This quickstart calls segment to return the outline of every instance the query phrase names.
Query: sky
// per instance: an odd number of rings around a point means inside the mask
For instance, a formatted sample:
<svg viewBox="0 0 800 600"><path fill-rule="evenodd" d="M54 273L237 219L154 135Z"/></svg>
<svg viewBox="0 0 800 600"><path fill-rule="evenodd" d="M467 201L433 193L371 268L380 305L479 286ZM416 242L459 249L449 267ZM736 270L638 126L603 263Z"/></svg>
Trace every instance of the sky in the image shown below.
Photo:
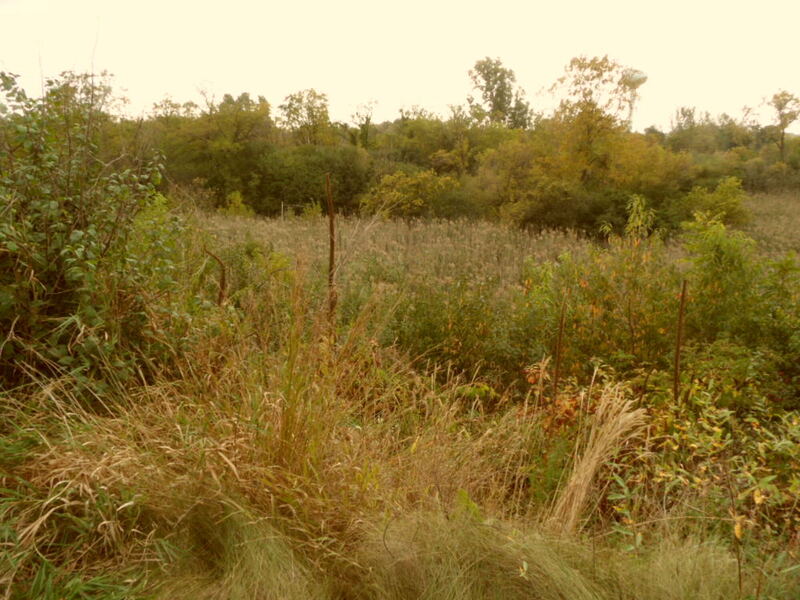
<svg viewBox="0 0 800 600"><path fill-rule="evenodd" d="M693 106L702 111L740 117L745 105L760 111L762 124L772 119L764 100L783 88L800 97L800 0L606 0L495 0L477 3L470 0L328 0L275 1L95 0L0 0L0 70L19 74L29 93L40 93L43 79L65 71L114 73L114 87L131 101L126 110L133 115L146 114L155 102L167 97L179 102L202 100L201 92L220 99L223 93L262 95L276 108L288 94L311 87L328 95L332 120L348 121L360 104L374 101L374 121L396 119L400 108L416 106L447 115L449 105L463 104L472 90L467 71L483 57L498 58L513 71L535 110L548 111L556 102L547 91L573 56L609 56L625 66L643 71L649 78L641 88L632 126L638 131L652 124L667 130L678 106ZM800 122L789 130L800 134Z"/></svg>

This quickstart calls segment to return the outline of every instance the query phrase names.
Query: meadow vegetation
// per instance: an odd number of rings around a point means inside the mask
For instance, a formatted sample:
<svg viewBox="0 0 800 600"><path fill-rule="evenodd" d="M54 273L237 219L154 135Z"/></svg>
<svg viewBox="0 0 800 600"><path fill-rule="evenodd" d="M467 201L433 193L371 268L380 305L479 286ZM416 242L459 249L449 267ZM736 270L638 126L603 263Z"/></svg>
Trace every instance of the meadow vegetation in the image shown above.
<svg viewBox="0 0 800 600"><path fill-rule="evenodd" d="M43 98L30 98L4 74L4 113L0 125L0 595L6 598L406 599L497 598L674 600L795 599L800 595L800 271L789 223L800 219L797 191L748 194L752 183L727 165L703 183L695 167L715 154L688 156L668 147L713 138L723 123L687 123L663 146L627 130L613 113L621 96L592 97L617 66L601 60L573 62L572 98L548 124L537 121L513 85L469 101L470 133L505 141L480 153L431 150L423 159L454 169L387 168L358 201L372 210L358 216L342 160L374 162L370 144L390 143L365 119L348 149L331 142L336 128L319 126L325 98L307 92L287 98L284 135L295 141L254 153L250 141L163 139L168 163L130 151L112 159L130 125L99 110L111 93L83 76L49 82ZM269 126L267 102L229 98L200 116L180 113L155 117L142 129L237 124L239 133ZM292 197L294 184L322 185L329 171L341 215L336 219L335 310L330 308L328 220L320 199L281 213L278 199ZM235 175L244 155L260 169L283 169L274 195ZM160 176L182 168L221 179L171 187ZM626 150L619 155L588 155L584 135L600 123L608 135L596 148ZM469 196L464 214L419 210L441 195L453 207ZM385 128L452 126L417 114ZM509 75L493 63L482 63L471 74L476 82ZM795 139L780 135L780 159L792 158ZM187 163L168 155L184 151L209 162ZM796 175L786 161L781 169L781 188ZM685 163L694 175L687 182L674 178ZM559 161L544 141L558 142ZM286 166L315 164L313 172Z"/></svg>

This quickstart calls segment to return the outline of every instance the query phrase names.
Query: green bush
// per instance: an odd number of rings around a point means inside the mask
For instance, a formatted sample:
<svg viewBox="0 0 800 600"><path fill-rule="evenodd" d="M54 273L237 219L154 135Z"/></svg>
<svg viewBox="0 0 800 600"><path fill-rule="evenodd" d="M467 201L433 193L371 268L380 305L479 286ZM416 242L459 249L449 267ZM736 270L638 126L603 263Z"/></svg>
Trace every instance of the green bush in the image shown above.
<svg viewBox="0 0 800 600"><path fill-rule="evenodd" d="M464 276L444 281L409 281L397 303L393 317L385 335L386 339L397 344L423 363L427 361L440 364L448 363L459 372L474 376L477 372L507 383L518 378L524 366L530 363L534 356L530 351L535 342L518 318L513 296L502 292L497 282L490 279L476 280Z"/></svg>
<svg viewBox="0 0 800 600"><path fill-rule="evenodd" d="M235 191L227 195L225 205L217 209L220 214L228 216L252 217L255 216L255 211L247 204L244 202L241 192Z"/></svg>
<svg viewBox="0 0 800 600"><path fill-rule="evenodd" d="M0 124L0 327L6 333L0 349L0 381L5 387L22 383L38 376L54 376L69 373L87 381L96 380L100 370L109 366L115 379L128 377L135 371L137 348L150 343L143 325L149 319L145 295L141 295L143 271L167 273L169 256L149 253L128 254L140 211L153 203L160 172L157 164L142 162L119 172L112 172L98 159L97 142L100 124L110 118L101 110L110 90L94 84L89 76L67 75L47 82L44 95L38 99L29 98L11 75L2 74L2 104L6 113ZM161 230L148 233L158 237Z"/></svg>
<svg viewBox="0 0 800 600"><path fill-rule="evenodd" d="M663 372L651 376L646 400L651 420L652 445L649 452L639 451L628 454L616 468L628 483L617 480L610 498L614 503L613 512L630 520L647 520L665 509L679 514L701 514L709 520L707 527L722 535L730 535L738 523L737 536L760 538L794 530L800 522L796 499L800 488L796 467L800 458L800 420L794 412L785 410L773 400L784 388L772 355L722 340L710 345L694 345L686 349L679 401L673 400L671 373ZM675 488L695 499L683 506Z"/></svg>
<svg viewBox="0 0 800 600"><path fill-rule="evenodd" d="M742 188L742 181L735 177L725 177L717 183L716 187L711 191L704 187L696 186L678 202L674 208L677 212L676 221L687 220L695 213L702 212L729 225L742 225L748 220L748 214L744 206L747 195Z"/></svg>
<svg viewBox="0 0 800 600"><path fill-rule="evenodd" d="M438 175L432 170L409 173L399 171L386 176L361 199L361 206L369 213L380 213L389 216L413 217L428 216L440 216L450 199L458 189L458 182L454 177Z"/></svg>
<svg viewBox="0 0 800 600"><path fill-rule="evenodd" d="M337 212L352 213L358 208L357 197L365 191L371 177L371 161L365 150L355 147L323 146L306 145L269 150L262 154L256 172L251 176L257 181L248 200L257 213L264 215L277 215L282 213L282 209L300 211L305 206L316 203L325 205L325 188L326 174L330 174L334 200Z"/></svg>

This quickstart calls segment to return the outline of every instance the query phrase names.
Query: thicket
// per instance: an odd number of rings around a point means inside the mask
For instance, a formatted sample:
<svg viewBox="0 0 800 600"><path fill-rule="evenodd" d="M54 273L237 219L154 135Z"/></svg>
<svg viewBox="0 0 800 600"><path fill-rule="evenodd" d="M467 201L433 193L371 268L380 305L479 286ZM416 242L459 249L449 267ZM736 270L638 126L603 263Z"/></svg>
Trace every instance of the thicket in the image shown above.
<svg viewBox="0 0 800 600"><path fill-rule="evenodd" d="M598 407L598 391L615 381L627 381L628 392L648 414L650 438L629 444L624 457L605 466L604 477L612 483L601 496L599 521L639 547L642 543L638 523L662 519L664 510L681 512L686 519L706 519L718 533L738 523L736 538L789 534L797 529L797 411L800 406L800 310L800 266L792 255L769 259L759 252L751 239L711 216L701 214L682 231L680 242L663 240L654 230L655 214L638 198L630 202L625 230L598 245L553 232L536 236L485 223L404 221L341 221L343 239L353 240L339 274L340 326L346 332L366 309L382 316L370 336L381 345L402 350L422 371L435 368L444 382L457 375L467 382L458 389L464 403L478 410L496 411L511 397L522 399L547 433L546 447L521 478L531 499L552 498L573 450L572 441ZM312 258L324 256L325 224L310 217L293 220L218 224L221 238L232 241L247 231L253 241L268 240L274 253L293 256L319 273L312 289L322 289L324 265Z"/></svg>
<svg viewBox="0 0 800 600"><path fill-rule="evenodd" d="M768 103L775 114L774 123L760 124L746 111L740 119L725 115L714 118L687 106L676 110L671 131L631 132L630 124L641 79L631 70L606 57L574 58L551 90L562 102L551 114L536 113L525 100L512 71L493 58L478 61L470 74L476 93L444 118L419 108L404 109L396 121L373 123L373 105L362 106L349 123L330 121L326 96L312 89L290 95L276 110L262 97L225 95L220 101L208 97L204 107L165 100L142 122L119 121L110 134L110 146L136 133L141 143L165 153L167 182L183 185L198 183L212 192L212 203L221 205L235 191L259 214L269 216L297 212L312 204L324 205L323 175L330 172L341 212L380 211L401 216L497 218L529 227L580 229L594 235L604 223L621 231L626 219L625 207L632 194L642 195L656 212L659 227L674 231L697 210L718 210L734 220L742 218L729 193L717 207L715 189L722 184L728 191L736 180L747 193L797 188L800 184L800 139L785 131L798 117L797 99L786 91L775 95Z"/></svg>

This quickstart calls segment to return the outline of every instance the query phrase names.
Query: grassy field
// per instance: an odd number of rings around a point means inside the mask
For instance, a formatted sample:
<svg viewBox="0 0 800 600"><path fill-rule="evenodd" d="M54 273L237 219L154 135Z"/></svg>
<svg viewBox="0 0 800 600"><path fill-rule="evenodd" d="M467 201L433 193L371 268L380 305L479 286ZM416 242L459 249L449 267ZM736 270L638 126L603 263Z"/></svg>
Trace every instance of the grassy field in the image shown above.
<svg viewBox="0 0 800 600"><path fill-rule="evenodd" d="M800 598L800 399L796 358L800 358L800 281L797 260L777 257L798 247L798 196L754 198L748 232L759 245L717 223L700 223L680 238L664 242L635 229L599 244L564 233L531 234L499 224L339 219L336 317L328 315L327 222L320 217L267 220L177 211L181 227L163 242L174 286L155 295L166 308L149 314L146 326L163 333L172 360L154 372L89 391L64 376L4 395L0 454L3 494L0 500L0 594L7 598L448 599L491 598L685 600Z"/></svg>
<svg viewBox="0 0 800 600"><path fill-rule="evenodd" d="M745 231L755 239L764 250L773 253L800 252L800 194L796 192L787 192L779 194L769 194L757 195L749 200L747 207L751 214L751 222L745 226Z"/></svg>

